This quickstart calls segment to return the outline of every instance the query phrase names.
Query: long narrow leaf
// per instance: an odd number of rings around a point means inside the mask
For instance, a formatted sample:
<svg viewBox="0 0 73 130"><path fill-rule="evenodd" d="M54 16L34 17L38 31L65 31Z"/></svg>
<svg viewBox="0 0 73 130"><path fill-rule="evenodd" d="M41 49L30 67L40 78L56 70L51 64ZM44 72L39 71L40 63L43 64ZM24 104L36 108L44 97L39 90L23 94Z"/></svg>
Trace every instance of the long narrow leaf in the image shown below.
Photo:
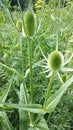
<svg viewBox="0 0 73 130"><path fill-rule="evenodd" d="M19 109L19 119L20 121L19 130L26 130L29 122L28 121L28 113L25 111L21 109ZM25 104L26 101L24 100L26 100L25 95L23 83L20 85L20 93L19 100L19 104L20 106L23 102ZM24 124L25 124L25 125L24 126Z"/></svg>
<svg viewBox="0 0 73 130"><path fill-rule="evenodd" d="M41 105L39 104L21 104L21 105L9 103L0 103L6 106L11 107L16 109L20 109L26 111L34 113L40 113L44 114L44 112Z"/></svg>
<svg viewBox="0 0 73 130"><path fill-rule="evenodd" d="M69 86L72 84L73 80L73 75L65 84L64 83L62 87L60 87L60 89L55 92L56 93L52 95L48 100L46 109L48 113L49 111L49 113L52 112L55 108L56 106L59 102L62 96Z"/></svg>
<svg viewBox="0 0 73 130"><path fill-rule="evenodd" d="M9 120L5 111L0 111L0 116L2 121L2 125L4 129L5 130L14 130L13 126L12 125ZM9 86L6 88L6 90L2 96L1 98L0 96L0 102L5 102L5 101L7 97L9 92L12 85L14 74L13 72L12 78L11 78ZM2 103L1 108L3 105Z"/></svg>
<svg viewBox="0 0 73 130"><path fill-rule="evenodd" d="M7 87L5 92L4 93L0 98L0 102L5 102L5 101L7 97L9 92L12 85L14 74L13 72L12 78L11 78L9 86Z"/></svg>
<svg viewBox="0 0 73 130"><path fill-rule="evenodd" d="M19 72L14 69L2 63L0 63L0 65L9 71L15 72L15 73L21 77L22 77L20 73L17 73Z"/></svg>
<svg viewBox="0 0 73 130"><path fill-rule="evenodd" d="M12 125L9 120L5 111L1 112L0 110L0 116L2 120L3 124L3 128L5 128L2 130L14 130L13 126Z"/></svg>

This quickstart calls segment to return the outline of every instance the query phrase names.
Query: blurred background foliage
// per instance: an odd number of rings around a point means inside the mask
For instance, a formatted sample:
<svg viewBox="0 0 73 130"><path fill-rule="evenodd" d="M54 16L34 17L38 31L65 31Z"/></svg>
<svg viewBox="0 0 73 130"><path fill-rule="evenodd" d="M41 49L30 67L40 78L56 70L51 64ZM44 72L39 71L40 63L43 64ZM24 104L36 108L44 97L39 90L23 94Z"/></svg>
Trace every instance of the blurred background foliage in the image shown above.
<svg viewBox="0 0 73 130"><path fill-rule="evenodd" d="M46 4L51 4L51 6L58 6L65 7L69 4L71 4L72 0L45 0ZM21 7L24 11L25 7L26 9L28 5L28 3L32 1L34 5L36 4L38 8L41 6L43 0L19 0ZM8 3L10 8L14 10L17 9L18 4L17 0L5 0L7 3ZM3 1L5 1L3 0L1 0Z"/></svg>

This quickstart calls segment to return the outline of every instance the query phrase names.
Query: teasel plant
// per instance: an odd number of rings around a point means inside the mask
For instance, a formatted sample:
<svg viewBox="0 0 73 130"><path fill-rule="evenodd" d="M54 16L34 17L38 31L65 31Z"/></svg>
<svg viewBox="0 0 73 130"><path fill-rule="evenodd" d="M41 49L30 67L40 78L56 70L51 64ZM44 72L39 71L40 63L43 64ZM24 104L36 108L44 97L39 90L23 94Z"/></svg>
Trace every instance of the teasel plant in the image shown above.
<svg viewBox="0 0 73 130"><path fill-rule="evenodd" d="M19 0L18 0L18 4L20 9L21 15L21 21L18 21L16 25L10 11L7 7L6 3L2 2L0 2L3 6L7 14L17 30L18 33L20 37L20 47L21 51L22 67L21 74L16 70L2 63L0 63L0 66L4 67L7 70L12 72L12 74L9 86L6 89L6 90L0 98L0 109L1 107L0 113L0 117L2 121L2 125L4 130L15 130L15 129L8 118L6 111L8 109L13 109L11 108L18 109L19 117L19 130L49 130L49 128L45 119L44 116L47 113L52 113L59 102L62 96L69 86L72 84L73 80L73 76L69 77L69 79L64 83L59 75L59 71L63 65L65 65L72 59L73 55L69 58L67 62L64 63L64 58L63 54L59 51L58 50L58 41L56 45L56 50L50 53L49 58L47 59L42 50L40 46L39 48L44 58L44 60L39 61L36 63L32 64L32 54L33 56L32 49L32 41L34 38L35 35L38 39L37 32L38 32L41 25L42 15L43 10L44 8L44 4L42 6L39 24L36 30L36 21L33 10L32 11L30 7L25 13L25 17L24 18L23 13L20 5ZM45 67L47 72L51 71L49 72L51 73L47 76L49 77L51 76L47 90L46 90L43 104L37 104L34 102L33 95L33 69L38 67L41 63L45 62L46 60L46 65ZM19 103L13 104L15 103L6 102L7 97L12 85L14 78L14 76L15 74L19 76L22 82L21 82L20 86L20 90L17 90L15 87L15 91L18 97L19 101ZM28 40L28 60L29 66L24 75L24 66L23 55L22 41L22 37L27 38ZM53 94L51 93L52 85L53 77L54 79L54 73L57 72L59 77L62 82L63 85ZM30 94L28 91L25 82L26 79L29 74L30 74ZM66 68L65 70L69 70L72 71L73 69ZM28 27L33 27L32 28L32 31L31 28ZM44 67L43 64L42 67ZM44 1L42 2L44 3ZM31 26L30 25L31 23Z"/></svg>
<svg viewBox="0 0 73 130"><path fill-rule="evenodd" d="M65 83L67 79L67 75L65 74L67 72L71 72L72 73L73 72L73 68L69 68L65 67L73 58L73 52L71 55L68 59L67 61L64 61L65 56L61 53L62 52L57 49L59 49L58 42L58 26L57 26L58 22L57 25L56 23L57 28L56 32L57 30L56 37L56 49L49 54L48 59L43 52L40 44L38 40L38 48L39 48L41 53L44 58L44 62L45 61L42 66L42 64L40 65L43 69L44 67L44 71L39 74L47 73L47 74L46 78L50 78L50 80L45 94L44 109L46 109L47 101L48 97L52 96L51 95L52 87L52 83L55 76L57 74L58 77L61 83L64 84ZM61 73L65 73L63 74L62 78L60 74Z"/></svg>

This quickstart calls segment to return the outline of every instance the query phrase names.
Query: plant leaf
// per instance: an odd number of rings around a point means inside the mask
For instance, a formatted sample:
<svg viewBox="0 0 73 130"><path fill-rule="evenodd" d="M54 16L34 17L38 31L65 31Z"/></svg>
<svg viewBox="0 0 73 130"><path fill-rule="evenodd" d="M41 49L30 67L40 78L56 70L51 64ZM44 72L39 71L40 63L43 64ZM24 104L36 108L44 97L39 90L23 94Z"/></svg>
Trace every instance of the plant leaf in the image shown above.
<svg viewBox="0 0 73 130"><path fill-rule="evenodd" d="M4 129L2 130L14 130L14 129L12 125L9 120L5 111L1 112L0 110L0 116L3 123L2 122L3 126Z"/></svg>
<svg viewBox="0 0 73 130"><path fill-rule="evenodd" d="M29 122L28 115L29 114L25 111L21 109L19 109L19 119L20 121L19 130L26 130ZM23 83L21 83L20 88L19 102L19 106L20 105L23 103L25 103L25 95ZM25 124L25 125L24 126L24 124Z"/></svg>
<svg viewBox="0 0 73 130"><path fill-rule="evenodd" d="M0 65L9 71L13 72L20 76L22 78L21 74L17 73L19 72L14 69L0 62Z"/></svg>
<svg viewBox="0 0 73 130"><path fill-rule="evenodd" d="M35 113L39 113L44 114L44 111L41 105L39 104L19 104L5 103L0 103L2 106L2 104L8 107L13 107L11 108L19 109L30 112Z"/></svg>
<svg viewBox="0 0 73 130"><path fill-rule="evenodd" d="M73 81L73 76L64 84L63 84L61 88L54 93L56 94L54 94L48 99L47 104L47 105L46 109L48 113L51 113L53 111L60 100L62 96L67 89L71 84Z"/></svg>
<svg viewBox="0 0 73 130"><path fill-rule="evenodd" d="M44 119L45 118L41 119L37 125L38 130L49 130L46 120Z"/></svg>
<svg viewBox="0 0 73 130"><path fill-rule="evenodd" d="M10 78L10 83L8 87L6 89L4 93L0 98L0 102L5 102L6 99L10 90L10 88L11 88L14 76L14 72L11 79Z"/></svg>
<svg viewBox="0 0 73 130"><path fill-rule="evenodd" d="M36 123L33 127L31 126L27 129L29 130L49 130L46 120L42 117L37 124Z"/></svg>

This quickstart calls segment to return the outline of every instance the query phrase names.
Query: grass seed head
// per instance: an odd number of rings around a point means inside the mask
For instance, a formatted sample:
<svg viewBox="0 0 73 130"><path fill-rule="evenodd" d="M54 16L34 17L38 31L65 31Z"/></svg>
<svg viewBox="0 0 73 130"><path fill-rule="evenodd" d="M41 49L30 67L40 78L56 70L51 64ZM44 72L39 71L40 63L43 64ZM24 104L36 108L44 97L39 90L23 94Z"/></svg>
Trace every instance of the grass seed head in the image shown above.
<svg viewBox="0 0 73 130"><path fill-rule="evenodd" d="M36 27L36 22L35 15L33 11L28 11L30 10L26 11L24 19L24 28L25 32L28 37L32 37L35 33Z"/></svg>
<svg viewBox="0 0 73 130"><path fill-rule="evenodd" d="M64 58L61 52L57 51L53 51L50 55L49 58L48 63L50 67L53 71L59 70L61 67L64 60Z"/></svg>

